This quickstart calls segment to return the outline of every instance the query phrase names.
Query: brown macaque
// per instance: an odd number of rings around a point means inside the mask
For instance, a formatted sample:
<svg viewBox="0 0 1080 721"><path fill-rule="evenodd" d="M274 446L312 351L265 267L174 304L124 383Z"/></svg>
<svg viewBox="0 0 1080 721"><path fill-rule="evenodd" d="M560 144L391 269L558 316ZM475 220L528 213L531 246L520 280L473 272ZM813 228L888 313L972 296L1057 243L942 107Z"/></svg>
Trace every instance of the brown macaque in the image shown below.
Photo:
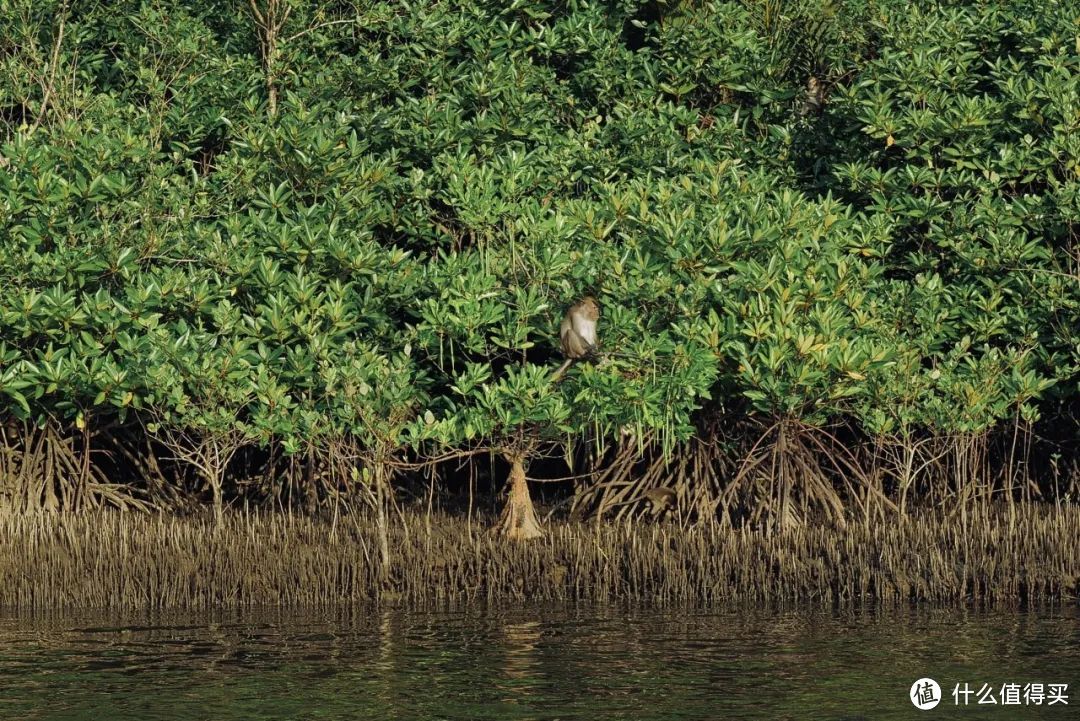
<svg viewBox="0 0 1080 721"><path fill-rule="evenodd" d="M648 501L649 505L648 514L653 520L657 520L675 511L678 505L678 494L674 489L662 486L649 488L635 498L610 504L604 510L609 510L638 503L643 500Z"/></svg>
<svg viewBox="0 0 1080 721"><path fill-rule="evenodd" d="M597 324L600 314L599 306L592 296L587 296L569 308L560 326L560 344L566 360L554 375L554 380L560 378L569 366L576 360L590 356L598 347Z"/></svg>
<svg viewBox="0 0 1080 721"><path fill-rule="evenodd" d="M800 109L800 115L804 117L811 115L815 115L820 114L823 109L825 102L825 89L823 84L815 76L811 75L808 79L804 93L802 105Z"/></svg>
<svg viewBox="0 0 1080 721"><path fill-rule="evenodd" d="M642 495L644 498L648 499L651 505L651 512L654 517L658 516L668 509L674 508L677 504L677 492L671 488L665 487L654 487L645 491Z"/></svg>

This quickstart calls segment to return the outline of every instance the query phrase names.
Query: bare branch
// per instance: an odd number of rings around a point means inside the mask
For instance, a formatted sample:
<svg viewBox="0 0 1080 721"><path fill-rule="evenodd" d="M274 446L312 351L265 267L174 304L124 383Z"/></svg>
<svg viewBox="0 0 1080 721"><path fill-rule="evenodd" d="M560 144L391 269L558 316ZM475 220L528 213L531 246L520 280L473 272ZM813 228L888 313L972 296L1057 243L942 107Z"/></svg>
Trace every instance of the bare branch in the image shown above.
<svg viewBox="0 0 1080 721"><path fill-rule="evenodd" d="M344 19L329 21L312 26L294 34L284 39L284 42L288 43L298 39L310 33L330 26L342 24L354 24L359 23L360 18L352 18L350 19Z"/></svg>
<svg viewBox="0 0 1080 721"><path fill-rule="evenodd" d="M39 126L43 119L53 95L56 75L59 63L59 56L64 36L69 7L67 0L65 0L60 12L58 32L53 45L53 50L50 62L47 80L43 92L42 102L37 116L30 130L31 134Z"/></svg>
<svg viewBox="0 0 1080 721"><path fill-rule="evenodd" d="M252 12L257 22L261 26L266 26L266 21L257 4L256 0L249 0L249 5Z"/></svg>

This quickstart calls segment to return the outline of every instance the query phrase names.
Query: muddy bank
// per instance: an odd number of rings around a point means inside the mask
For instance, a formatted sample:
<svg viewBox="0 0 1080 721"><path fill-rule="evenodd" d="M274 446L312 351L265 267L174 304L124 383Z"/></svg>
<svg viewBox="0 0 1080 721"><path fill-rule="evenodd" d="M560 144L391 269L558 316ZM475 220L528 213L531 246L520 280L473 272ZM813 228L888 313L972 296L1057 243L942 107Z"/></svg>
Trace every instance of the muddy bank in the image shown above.
<svg viewBox="0 0 1080 721"><path fill-rule="evenodd" d="M371 602L418 605L582 600L591 602L800 604L834 606L912 603L1003 605L1076 603L1080 578L1080 507L1016 506L1012 522L1006 510L961 519L926 513L903 520L841 529L814 526L778 533L713 526L686 529L664 524L614 525L552 524L541 539L513 543L464 518L441 515L407 514L394 524L389 539L390 565L382 569L376 525L363 517L339 518L338 523L282 514L230 514L219 531L210 518L104 512L83 515L41 514L0 517L0 608L29 611L74 608L127 610L265 606L319 606Z"/></svg>

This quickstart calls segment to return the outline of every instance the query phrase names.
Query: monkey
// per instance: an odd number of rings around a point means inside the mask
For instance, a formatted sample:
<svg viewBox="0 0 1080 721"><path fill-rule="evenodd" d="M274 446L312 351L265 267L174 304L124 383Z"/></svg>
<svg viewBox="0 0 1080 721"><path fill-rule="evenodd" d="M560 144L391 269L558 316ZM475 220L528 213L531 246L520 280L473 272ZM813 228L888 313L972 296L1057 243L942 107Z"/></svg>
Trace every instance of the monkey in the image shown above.
<svg viewBox="0 0 1080 721"><path fill-rule="evenodd" d="M650 502L650 512L653 518L657 518L666 512L675 508L677 504L677 494L673 489L666 487L654 487L645 491L642 496Z"/></svg>
<svg viewBox="0 0 1080 721"><path fill-rule="evenodd" d="M593 296L587 296L570 307L563 318L560 328L560 345L566 359L553 376L553 380L558 380L574 361L592 355L598 346L597 323L600 316L600 309Z"/></svg>
<svg viewBox="0 0 1080 721"><path fill-rule="evenodd" d="M570 359L577 359L586 357L592 353L598 344L597 339L597 324L600 314L599 307L592 296L586 296L568 310L560 326L560 341L563 352Z"/></svg>
<svg viewBox="0 0 1080 721"><path fill-rule="evenodd" d="M825 104L825 88L816 76L810 75L807 82L800 111L800 115L803 117L820 114Z"/></svg>
<svg viewBox="0 0 1080 721"><path fill-rule="evenodd" d="M631 499L611 504L606 510L635 504L643 500L649 501L649 516L656 521L667 513L675 510L678 504L677 492L673 489L663 486L658 486L647 489L639 495Z"/></svg>

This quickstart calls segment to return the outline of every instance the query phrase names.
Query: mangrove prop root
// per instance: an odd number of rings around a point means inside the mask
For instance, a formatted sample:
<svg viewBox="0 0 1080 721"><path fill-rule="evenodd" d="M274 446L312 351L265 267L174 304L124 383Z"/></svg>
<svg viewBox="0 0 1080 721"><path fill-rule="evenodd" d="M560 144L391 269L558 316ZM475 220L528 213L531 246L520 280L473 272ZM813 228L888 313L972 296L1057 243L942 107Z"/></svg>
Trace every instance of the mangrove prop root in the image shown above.
<svg viewBox="0 0 1080 721"><path fill-rule="evenodd" d="M0 513L0 611L30 612L104 608L114 611L278 607L319 608L355 603L401 603L424 606L533 602L646 603L655 605L714 604L815 607L902 606L920 602L977 608L1076 605L1080 592L1080 507L1016 504L1010 526L1008 508L968 517L966 527L941 511L916 511L896 524L850 525L844 530L813 524L784 531L713 524L680 529L673 523L551 523L540 540L516 544L495 533L472 533L465 517L407 509L387 530L392 567L386 575L379 550L380 528L374 513L341 515L332 534L331 521L275 512L227 512L220 532L211 513L185 516L98 511L75 513Z"/></svg>

